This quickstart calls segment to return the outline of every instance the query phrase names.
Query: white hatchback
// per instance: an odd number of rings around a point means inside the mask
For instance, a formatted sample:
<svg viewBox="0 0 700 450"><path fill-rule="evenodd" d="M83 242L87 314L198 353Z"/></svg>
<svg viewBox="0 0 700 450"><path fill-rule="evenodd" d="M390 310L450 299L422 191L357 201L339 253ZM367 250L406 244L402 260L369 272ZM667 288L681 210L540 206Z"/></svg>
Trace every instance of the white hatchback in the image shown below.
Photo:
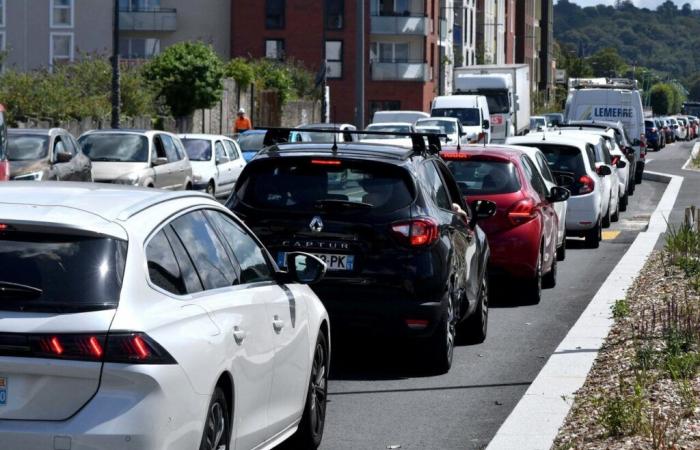
<svg viewBox="0 0 700 450"><path fill-rule="evenodd" d="M193 189L204 191L213 196L218 197L225 196L231 192L242 170L246 163L239 146L234 140L221 135L193 134L181 134L179 136L185 148L192 166L193 178Z"/></svg>
<svg viewBox="0 0 700 450"><path fill-rule="evenodd" d="M316 282L325 274L325 264L309 254L291 253L287 260L288 271L280 270L256 237L236 217L207 194L191 192L178 193L92 184L13 182L0 185L0 367L0 449L69 449L210 450L271 448L292 436L304 448L316 448L320 443L324 426L330 348L329 319L324 307L306 283Z"/></svg>

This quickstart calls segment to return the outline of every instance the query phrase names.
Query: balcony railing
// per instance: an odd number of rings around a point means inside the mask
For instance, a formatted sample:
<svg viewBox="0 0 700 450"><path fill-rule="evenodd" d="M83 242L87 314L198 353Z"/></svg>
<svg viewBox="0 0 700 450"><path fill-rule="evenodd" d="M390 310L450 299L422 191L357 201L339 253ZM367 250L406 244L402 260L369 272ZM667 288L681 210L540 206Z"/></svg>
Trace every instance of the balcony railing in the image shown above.
<svg viewBox="0 0 700 450"><path fill-rule="evenodd" d="M429 18L423 15L417 16L407 16L399 15L395 16L379 15L373 15L371 18L371 34L398 35L417 35L426 36L430 33Z"/></svg>
<svg viewBox="0 0 700 450"><path fill-rule="evenodd" d="M371 61L370 65L371 71L371 79L374 81L417 81L426 82L431 79L431 73L429 65L423 61L392 62L376 61Z"/></svg>
<svg viewBox="0 0 700 450"><path fill-rule="evenodd" d="M120 10L119 17L119 27L121 31L176 31L177 27L177 10L165 8L155 8L151 9L126 9Z"/></svg>

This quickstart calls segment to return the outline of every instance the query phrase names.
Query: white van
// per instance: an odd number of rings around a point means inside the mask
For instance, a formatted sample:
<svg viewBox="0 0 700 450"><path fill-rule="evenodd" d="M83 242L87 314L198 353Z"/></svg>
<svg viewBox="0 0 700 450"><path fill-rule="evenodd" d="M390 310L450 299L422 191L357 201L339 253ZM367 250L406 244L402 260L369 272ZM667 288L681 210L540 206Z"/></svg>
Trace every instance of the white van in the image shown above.
<svg viewBox="0 0 700 450"><path fill-rule="evenodd" d="M383 123L413 123L422 118L431 117L427 113L420 111L398 110L390 110L386 111L378 111L373 114L372 124Z"/></svg>
<svg viewBox="0 0 700 450"><path fill-rule="evenodd" d="M643 107L640 93L637 89L636 82L632 80L610 79L603 81L597 79L593 82L575 85L570 89L565 108L565 118L567 122L583 120L604 121L620 121L624 126L635 152L636 165L635 169L636 179L641 180L644 169L646 150Z"/></svg>
<svg viewBox="0 0 700 450"><path fill-rule="evenodd" d="M441 96L437 97L433 100L431 112L431 117L452 117L457 118L461 121L464 131L471 140L473 136L479 136L482 132L486 143L491 143L490 116L488 104L486 97L482 95L453 95L449 96ZM483 141L480 137L478 141Z"/></svg>

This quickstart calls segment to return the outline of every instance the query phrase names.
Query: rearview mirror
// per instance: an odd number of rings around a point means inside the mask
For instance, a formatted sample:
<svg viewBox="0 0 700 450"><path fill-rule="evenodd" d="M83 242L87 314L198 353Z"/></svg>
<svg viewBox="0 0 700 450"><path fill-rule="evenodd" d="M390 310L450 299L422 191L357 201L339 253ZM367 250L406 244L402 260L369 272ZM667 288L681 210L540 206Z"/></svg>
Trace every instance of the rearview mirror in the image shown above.
<svg viewBox="0 0 700 450"><path fill-rule="evenodd" d="M550 192L546 199L551 203L567 201L570 196L570 191L567 189L559 186L555 186L550 189Z"/></svg>
<svg viewBox="0 0 700 450"><path fill-rule="evenodd" d="M609 166L605 165L602 165L596 169L596 173L600 176L607 176L612 174L612 171Z"/></svg>
<svg viewBox="0 0 700 450"><path fill-rule="evenodd" d="M291 252L286 255L286 259L287 271L292 281L302 284L315 284L322 280L326 272L327 266L322 260L311 254L300 252Z"/></svg>
<svg viewBox="0 0 700 450"><path fill-rule="evenodd" d="M472 211L470 226L473 228L479 220L487 219L495 215L497 211L497 206L495 202L484 200L476 200L470 203L470 207Z"/></svg>
<svg viewBox="0 0 700 450"><path fill-rule="evenodd" d="M490 121L488 120L484 120L482 123L482 127L484 130L488 130L490 127Z"/></svg>
<svg viewBox="0 0 700 450"><path fill-rule="evenodd" d="M71 161L72 160L72 156L70 153L66 152L59 152L55 154L55 159L57 163L66 163Z"/></svg>
<svg viewBox="0 0 700 450"><path fill-rule="evenodd" d="M156 157L152 162L152 166L157 167L155 166L160 166L168 163L168 159L165 157Z"/></svg>

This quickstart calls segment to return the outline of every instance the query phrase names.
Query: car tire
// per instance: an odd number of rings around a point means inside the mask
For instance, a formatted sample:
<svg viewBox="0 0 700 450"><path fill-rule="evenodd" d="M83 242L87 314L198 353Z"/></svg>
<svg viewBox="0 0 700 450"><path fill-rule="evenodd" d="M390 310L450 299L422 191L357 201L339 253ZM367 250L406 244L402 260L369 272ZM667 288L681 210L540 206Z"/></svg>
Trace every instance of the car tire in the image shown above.
<svg viewBox="0 0 700 450"><path fill-rule="evenodd" d="M542 281L542 287L546 289L554 288L556 286L557 278L557 260L555 257L552 262L551 268L549 272L543 276Z"/></svg>
<svg viewBox="0 0 700 450"><path fill-rule="evenodd" d="M602 220L602 227L607 228L609 227L611 223L611 218L610 209L608 206L608 209L605 215Z"/></svg>
<svg viewBox="0 0 700 450"><path fill-rule="evenodd" d="M620 213L620 200L618 197L618 201L617 203L615 212L612 214L610 218L611 222L617 222L619 221Z"/></svg>
<svg viewBox="0 0 700 450"><path fill-rule="evenodd" d="M460 325L458 334L464 333L465 339L468 344L478 344L484 342L487 337L489 305L489 286L487 273L483 275L479 292L479 298L477 306L473 313Z"/></svg>
<svg viewBox="0 0 700 450"><path fill-rule="evenodd" d="M294 448L305 449L317 449L321 443L325 424L329 363L329 350L326 337L323 333L319 333L316 344L306 401L301 421L297 430L290 440Z"/></svg>
<svg viewBox="0 0 700 450"><path fill-rule="evenodd" d="M199 450L228 450L230 447L230 426L231 422L227 399L221 387L217 386L213 394L207 411L202 438L200 444Z"/></svg>
<svg viewBox="0 0 700 450"><path fill-rule="evenodd" d="M536 264L535 276L527 280L526 279L525 290L525 299L527 304L538 304L541 299L542 284L543 279L542 272L542 248L540 250Z"/></svg>
<svg viewBox="0 0 700 450"><path fill-rule="evenodd" d="M594 249L599 247L602 235L602 227L600 221L598 221L597 225L593 228L589 230L585 233L585 243L587 248Z"/></svg>
<svg viewBox="0 0 700 450"><path fill-rule="evenodd" d="M450 293L447 293L447 306L443 311L439 321L433 334L426 343L425 353L429 364L429 369L434 375L447 373L450 369L452 364L456 333L456 327L454 313L454 307Z"/></svg>
<svg viewBox="0 0 700 450"><path fill-rule="evenodd" d="M566 238L565 238L563 243L557 248L556 255L556 259L559 261L564 261L566 258Z"/></svg>
<svg viewBox="0 0 700 450"><path fill-rule="evenodd" d="M625 195L620 198L619 203L620 201L620 206L619 210L622 212L624 212L627 210L629 198L627 193L625 193Z"/></svg>
<svg viewBox="0 0 700 450"><path fill-rule="evenodd" d="M210 181L207 186L206 189L206 193L210 195L215 198L216 190L215 186L213 181Z"/></svg>
<svg viewBox="0 0 700 450"><path fill-rule="evenodd" d="M635 178L631 180L628 186L628 194L629 196L633 196L636 188L636 178Z"/></svg>

